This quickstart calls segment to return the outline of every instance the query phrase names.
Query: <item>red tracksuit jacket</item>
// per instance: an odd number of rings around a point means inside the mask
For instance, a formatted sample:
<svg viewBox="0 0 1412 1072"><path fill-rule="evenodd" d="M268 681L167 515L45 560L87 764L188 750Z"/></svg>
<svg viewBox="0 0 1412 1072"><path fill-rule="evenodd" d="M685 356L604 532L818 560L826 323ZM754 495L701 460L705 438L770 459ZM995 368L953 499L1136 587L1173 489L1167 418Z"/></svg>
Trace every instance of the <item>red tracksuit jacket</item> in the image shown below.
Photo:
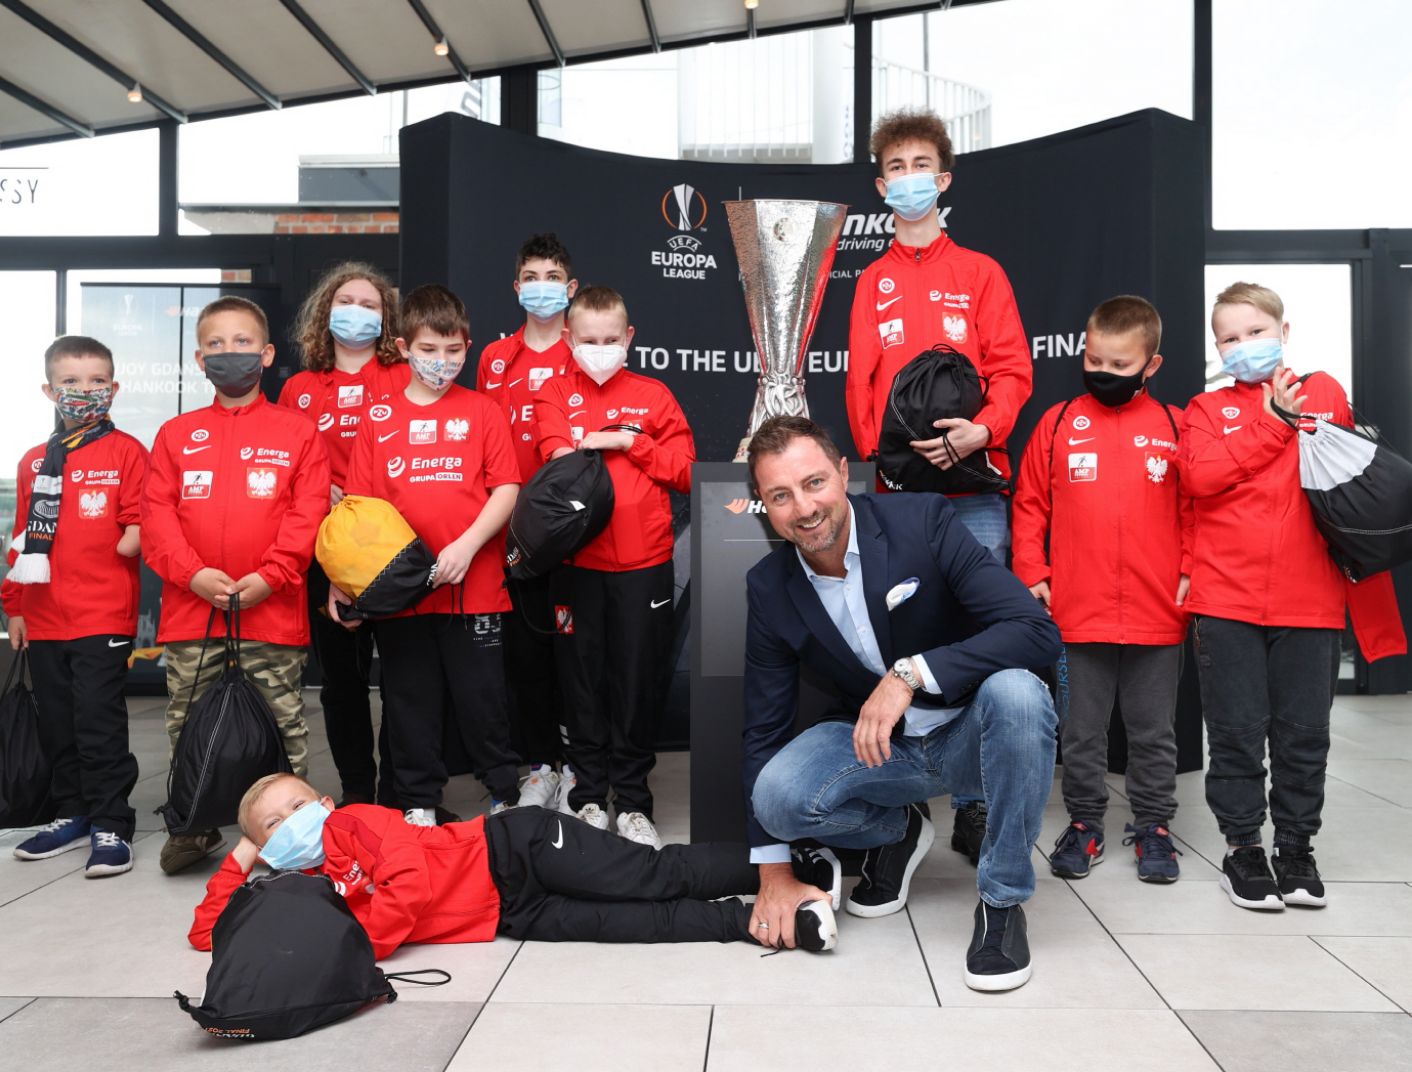
<svg viewBox="0 0 1412 1072"><path fill-rule="evenodd" d="M512 448L508 426L500 407L480 394L454 384L437 401L425 406L413 404L402 391L369 408L355 445L345 491L350 494L373 496L392 503L435 556L470 527L488 500L492 488L519 483L519 467ZM441 585L399 617L415 614L494 613L512 609L503 585L503 531L490 538L473 557L463 586Z"/></svg>
<svg viewBox="0 0 1412 1072"><path fill-rule="evenodd" d="M672 518L667 489L689 492L691 464L695 461L694 440L682 410L668 388L658 380L621 369L601 387L574 365L562 376L551 379L541 391L535 407L536 437L542 458L547 461L558 448L574 448L587 433L620 423L640 427L630 450L602 452L614 487L615 505L608 526L572 559L575 566L617 573L654 566L671 558L673 545Z"/></svg>
<svg viewBox="0 0 1412 1072"><path fill-rule="evenodd" d="M371 805L348 805L330 814L322 833L326 859L316 871L330 878L369 937L376 958L382 960L404 943L438 944L491 941L495 936L499 918L499 895L489 872L483 817L436 827L415 827L407 824L399 810ZM211 949L211 931L234 890L249 877L229 854L220 868L210 879L188 935L191 945L200 950Z"/></svg>
<svg viewBox="0 0 1412 1072"><path fill-rule="evenodd" d="M7 578L3 584L3 607L9 617L23 616L30 640L61 641L105 634L134 636L139 606L139 558L117 555L116 546L126 526L139 523L141 489L148 465L148 453L138 440L118 429L66 456L56 540L50 551L51 583L20 586ZM18 465L16 514L12 540L25 530L34 480L45 453L45 443L28 450ZM8 560L12 566L17 554L11 550Z"/></svg>
<svg viewBox="0 0 1412 1072"><path fill-rule="evenodd" d="M356 374L335 369L319 372L304 370L291 376L280 391L278 405L301 411L315 421L329 456L332 483L342 488L346 481L349 462L361 418L367 406L382 401L404 389L410 376L409 364L401 361L385 367L373 357Z"/></svg>
<svg viewBox="0 0 1412 1072"><path fill-rule="evenodd" d="M523 326L512 335L489 344L482 352L477 375L477 390L504 408L508 418L522 483L528 482L542 463L534 436L534 404L545 383L573 365L572 352L562 340L543 352L534 351L525 345Z"/></svg>
<svg viewBox="0 0 1412 1072"><path fill-rule="evenodd" d="M989 384L984 404L973 420L990 428L989 462L1008 478L1012 469L1003 448L1020 410L1031 394L1033 374L1030 350L1007 277L993 258L957 245L944 232L927 247L906 247L894 240L885 254L866 268L857 280L851 315L845 401L850 427L859 456L866 459L876 448L890 387L899 369L936 343L947 343L968 357Z"/></svg>
<svg viewBox="0 0 1412 1072"><path fill-rule="evenodd" d="M1182 411L1161 405L1145 392L1121 407L1104 406L1087 393L1046 410L1026 445L1017 480L1012 519L1013 570L1027 586L1049 581L1051 614L1065 642L1165 645L1183 642L1188 614L1174 603L1180 576L1190 572L1193 529L1190 501L1180 490L1173 428Z"/></svg>
<svg viewBox="0 0 1412 1072"><path fill-rule="evenodd" d="M149 473L142 495L142 541L145 561L164 580L158 643L202 639L212 606L189 590L190 579L203 567L219 568L234 580L255 571L273 588L271 597L241 614L241 635L248 640L303 646L309 641L305 580L318 527L328 510L330 478L328 456L312 421L260 397L248 405L230 410L218 402L173 418L161 426L153 443ZM217 614L212 635L224 635L223 617Z"/></svg>

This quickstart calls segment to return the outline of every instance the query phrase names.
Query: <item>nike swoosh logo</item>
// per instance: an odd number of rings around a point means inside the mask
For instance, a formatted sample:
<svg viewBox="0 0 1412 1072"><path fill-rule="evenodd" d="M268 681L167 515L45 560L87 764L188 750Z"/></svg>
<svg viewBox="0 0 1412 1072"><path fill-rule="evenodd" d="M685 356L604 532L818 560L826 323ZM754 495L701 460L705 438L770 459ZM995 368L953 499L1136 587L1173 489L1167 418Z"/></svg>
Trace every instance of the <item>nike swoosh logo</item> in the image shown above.
<svg viewBox="0 0 1412 1072"><path fill-rule="evenodd" d="M109 639L107 643L109 648L116 648L128 645L132 642L126 639L114 642L116 641Z"/></svg>
<svg viewBox="0 0 1412 1072"><path fill-rule="evenodd" d="M587 412L587 409L581 409L570 412L568 416L572 419L574 417Z"/></svg>
<svg viewBox="0 0 1412 1072"><path fill-rule="evenodd" d="M902 299L900 295L886 302L882 302L876 303L876 310L880 312L888 308L892 304Z"/></svg>
<svg viewBox="0 0 1412 1072"><path fill-rule="evenodd" d="M1228 435L1239 429L1243 427L1243 425L1239 426L1224 426L1223 431L1225 435Z"/></svg>
<svg viewBox="0 0 1412 1072"><path fill-rule="evenodd" d="M202 446L192 447L188 446L183 448L182 453L185 455L189 455L208 449L213 445L207 444Z"/></svg>
<svg viewBox="0 0 1412 1072"><path fill-rule="evenodd" d="M1093 441L1094 437L1088 437L1080 439L1076 439L1071 437L1068 440L1069 446L1074 446Z"/></svg>
<svg viewBox="0 0 1412 1072"><path fill-rule="evenodd" d="M650 601L650 609L656 609L671 602L670 598L662 601Z"/></svg>
<svg viewBox="0 0 1412 1072"><path fill-rule="evenodd" d="M554 848L559 849L563 847L563 842L562 821L557 821L557 826L558 834L557 839L552 842L551 843Z"/></svg>
<svg viewBox="0 0 1412 1072"><path fill-rule="evenodd" d="M508 385L508 387L513 387L522 382L523 382L523 377L514 381L511 381Z"/></svg>
<svg viewBox="0 0 1412 1072"><path fill-rule="evenodd" d="M389 439L398 434L398 431L393 431L378 437L378 442L381 443Z"/></svg>
<svg viewBox="0 0 1412 1072"><path fill-rule="evenodd" d="M502 382L491 383L487 382L485 386L487 390L499 388L502 384Z"/></svg>

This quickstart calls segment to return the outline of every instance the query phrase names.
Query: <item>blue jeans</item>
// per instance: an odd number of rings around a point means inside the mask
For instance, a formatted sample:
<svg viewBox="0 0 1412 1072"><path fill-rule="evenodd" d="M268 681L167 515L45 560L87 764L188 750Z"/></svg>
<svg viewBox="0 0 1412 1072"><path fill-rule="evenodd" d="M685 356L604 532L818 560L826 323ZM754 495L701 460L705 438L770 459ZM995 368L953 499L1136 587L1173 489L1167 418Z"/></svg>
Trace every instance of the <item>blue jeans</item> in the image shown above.
<svg viewBox="0 0 1412 1072"><path fill-rule="evenodd" d="M852 747L853 722L818 723L795 738L764 766L751 798L756 817L766 831L783 842L809 838L838 848L867 849L901 841L907 826L906 805L948 793L971 793L989 802L989 816L978 868L980 898L995 907L1008 907L1029 899L1036 885L1031 856L1052 782L1057 720L1047 686L1027 670L1009 669L988 677L960 716L924 737L893 737L890 759L871 769L858 762Z"/></svg>

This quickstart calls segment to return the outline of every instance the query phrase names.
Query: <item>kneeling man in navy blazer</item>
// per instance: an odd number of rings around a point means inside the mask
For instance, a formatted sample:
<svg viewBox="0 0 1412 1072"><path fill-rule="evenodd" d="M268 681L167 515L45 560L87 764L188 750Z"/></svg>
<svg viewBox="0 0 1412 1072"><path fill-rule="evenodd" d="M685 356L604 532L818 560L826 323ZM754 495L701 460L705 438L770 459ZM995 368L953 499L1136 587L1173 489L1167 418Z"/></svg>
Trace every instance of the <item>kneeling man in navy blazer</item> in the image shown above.
<svg viewBox="0 0 1412 1072"><path fill-rule="evenodd" d="M751 919L752 932L763 944L792 946L794 909L824 892L795 878L789 842L810 838L825 846L867 850L861 880L845 906L853 916L883 916L904 908L911 877L935 838L925 801L949 793L984 796L990 811L977 874L979 897L964 979L975 990L1007 990L1026 983L1032 971L1022 908L1036 886L1031 856L1053 777L1057 717L1047 688L1028 668L1051 664L1061 651L1059 631L1020 581L978 544L941 494L848 495L846 461L821 427L805 418L784 417L768 420L751 440L748 459L753 483L776 533L785 541L749 572L743 760L751 859L760 865L760 893ZM795 736L800 670L807 670L837 697L837 710ZM820 855L804 850L804 864Z"/></svg>

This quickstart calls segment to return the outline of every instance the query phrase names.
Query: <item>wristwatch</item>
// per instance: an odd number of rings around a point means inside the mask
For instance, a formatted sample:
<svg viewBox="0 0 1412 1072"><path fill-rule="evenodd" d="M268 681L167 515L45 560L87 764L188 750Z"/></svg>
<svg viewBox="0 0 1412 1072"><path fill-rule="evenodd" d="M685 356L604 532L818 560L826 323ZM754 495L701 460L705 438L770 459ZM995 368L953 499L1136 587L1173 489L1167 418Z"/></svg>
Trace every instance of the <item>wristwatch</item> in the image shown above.
<svg viewBox="0 0 1412 1072"><path fill-rule="evenodd" d="M914 692L920 691L923 687L922 683L915 671L911 659L906 657L896 660L891 669L891 674L898 678Z"/></svg>

